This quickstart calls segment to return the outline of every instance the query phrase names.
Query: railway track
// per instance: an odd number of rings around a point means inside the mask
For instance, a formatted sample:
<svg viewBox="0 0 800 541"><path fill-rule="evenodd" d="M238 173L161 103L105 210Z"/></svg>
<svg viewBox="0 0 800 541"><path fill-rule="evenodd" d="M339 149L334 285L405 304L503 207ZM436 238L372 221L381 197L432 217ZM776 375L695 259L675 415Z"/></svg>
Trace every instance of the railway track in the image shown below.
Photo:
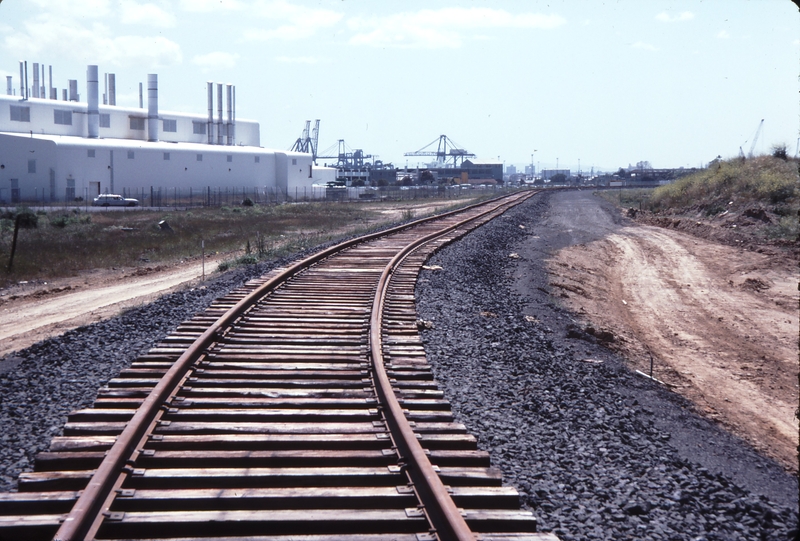
<svg viewBox="0 0 800 541"><path fill-rule="evenodd" d="M71 413L62 436L52 439L49 451L38 454L34 472L20 474L17 493L0 494L0 540L53 539L64 541L99 539L401 540L498 539L555 540L553 535L537 533L534 515L520 509L516 490L501 485L501 475L462 424L457 423L431 374L417 330L414 286L419 269L432 252L529 197L530 193L518 194L345 243L244 285L181 326L101 390L93 407Z"/></svg>

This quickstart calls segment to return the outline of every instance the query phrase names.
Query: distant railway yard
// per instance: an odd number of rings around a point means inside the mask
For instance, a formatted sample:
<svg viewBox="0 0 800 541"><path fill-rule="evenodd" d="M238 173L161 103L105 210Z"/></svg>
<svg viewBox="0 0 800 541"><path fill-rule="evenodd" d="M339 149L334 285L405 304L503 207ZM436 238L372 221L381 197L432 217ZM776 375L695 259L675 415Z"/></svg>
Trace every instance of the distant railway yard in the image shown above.
<svg viewBox="0 0 800 541"><path fill-rule="evenodd" d="M383 239L357 244L342 259L325 259L268 294L258 308L234 308L244 296L302 260L379 224L376 216L337 229L325 224L325 237L305 229L300 245L287 240L298 231L275 231L269 257L243 261L222 273L209 263L207 281L174 282L162 297L155 288L137 302L73 316L66 328L52 325L31 342L8 346L0 363L0 490L0 539L49 538L60 528L64 539L149 538L452 539L588 539L709 540L792 539L798 534L796 331L797 327L796 252L791 244L750 237L724 238L701 218L687 231L648 212L626 213L598 194L587 190L542 191L516 206L498 210L481 225L462 225L400 262L393 255L424 233L397 232L398 247ZM46 294L5 301L22 322L37 303L76 292L38 285ZM398 207L390 217L401 221L444 210L443 202L420 203L415 207ZM388 394L400 400L393 407L370 385L383 377L376 361L386 357ZM137 262L144 275L179 275L182 265ZM236 330L213 330L213 320L230 309ZM371 301L382 274L394 284L382 301ZM91 272L69 277L88 292L95 284ZM104 472L103 455L112 455L127 469ZM183 385L158 391L164 375ZM183 359L196 338L203 339L193 359ZM187 371L170 376L179 357ZM264 248L251 238L247 256ZM145 427L133 429L137 416L145 416ZM384 303L382 321L371 309ZM430 464L415 463L419 449ZM402 443L404 429L415 443Z"/></svg>

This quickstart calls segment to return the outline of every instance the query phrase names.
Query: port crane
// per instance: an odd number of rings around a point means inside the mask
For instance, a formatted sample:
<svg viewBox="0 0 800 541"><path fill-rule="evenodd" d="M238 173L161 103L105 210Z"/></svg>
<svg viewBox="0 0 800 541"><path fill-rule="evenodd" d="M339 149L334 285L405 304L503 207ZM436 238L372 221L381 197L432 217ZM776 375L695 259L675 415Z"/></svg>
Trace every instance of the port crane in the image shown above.
<svg viewBox="0 0 800 541"><path fill-rule="evenodd" d="M747 157L752 159L754 151L764 123L764 119L761 119L759 125L755 134L748 153ZM743 151L742 146L740 146L740 158L744 158L745 156ZM746 140L744 144L746 144Z"/></svg>
<svg viewBox="0 0 800 541"><path fill-rule="evenodd" d="M312 154L312 159L315 165L316 165L318 146L320 119L316 119L314 128L309 133L311 120L306 120L305 127L300 138L299 137L290 149L292 151Z"/></svg>
<svg viewBox="0 0 800 541"><path fill-rule="evenodd" d="M438 162L445 163L446 166L450 166L447 162L452 158L452 167L459 167L459 158L462 165L466 158L474 158L475 155L461 148L445 135L440 135L439 137L418 151L405 153L404 156L435 156ZM436 144L436 150L429 150Z"/></svg>

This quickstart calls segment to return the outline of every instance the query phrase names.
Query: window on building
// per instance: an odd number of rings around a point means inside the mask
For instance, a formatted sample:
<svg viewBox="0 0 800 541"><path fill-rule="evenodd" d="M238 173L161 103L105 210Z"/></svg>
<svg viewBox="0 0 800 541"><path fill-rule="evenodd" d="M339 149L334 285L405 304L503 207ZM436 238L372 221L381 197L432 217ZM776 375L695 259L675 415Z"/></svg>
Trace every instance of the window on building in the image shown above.
<svg viewBox="0 0 800 541"><path fill-rule="evenodd" d="M260 163L260 156L256 156L254 157L255 159L255 163Z"/></svg>
<svg viewBox="0 0 800 541"><path fill-rule="evenodd" d="M206 133L206 124L205 122L197 121L193 121L193 134L198 134L205 135Z"/></svg>
<svg viewBox="0 0 800 541"><path fill-rule="evenodd" d="M170 153L168 152L164 152L163 155L163 159L168 161L169 159L170 161Z"/></svg>
<svg viewBox="0 0 800 541"><path fill-rule="evenodd" d="M145 118L141 117L130 117L130 130L136 130L143 131L145 128Z"/></svg>
<svg viewBox="0 0 800 541"><path fill-rule="evenodd" d="M163 131L166 132L177 132L177 120L163 119Z"/></svg>
<svg viewBox="0 0 800 541"><path fill-rule="evenodd" d="M232 162L233 156L231 155L227 155L227 162Z"/></svg>
<svg viewBox="0 0 800 541"><path fill-rule="evenodd" d="M13 121L26 122L30 122L30 107L26 106L18 106L10 105L10 120Z"/></svg>
<svg viewBox="0 0 800 541"><path fill-rule="evenodd" d="M105 114L101 113L99 116L99 127L104 128L110 128L110 114Z"/></svg>
<svg viewBox="0 0 800 541"><path fill-rule="evenodd" d="M95 149L87 149L87 157L91 158L95 158Z"/></svg>
<svg viewBox="0 0 800 541"><path fill-rule="evenodd" d="M130 159L134 159L135 156L134 151L130 150L127 153L127 158Z"/></svg>
<svg viewBox="0 0 800 541"><path fill-rule="evenodd" d="M196 157L196 161L201 162L203 161L203 155L201 154L197 154Z"/></svg>
<svg viewBox="0 0 800 541"><path fill-rule="evenodd" d="M60 110L56 109L54 112L54 123L60 125L72 125L72 110Z"/></svg>
<svg viewBox="0 0 800 541"><path fill-rule="evenodd" d="M28 162L28 173L32 174L36 173L36 159L29 159Z"/></svg>
<svg viewBox="0 0 800 541"><path fill-rule="evenodd" d="M292 165L297 165L297 160L298 159L294 158L292 160Z"/></svg>

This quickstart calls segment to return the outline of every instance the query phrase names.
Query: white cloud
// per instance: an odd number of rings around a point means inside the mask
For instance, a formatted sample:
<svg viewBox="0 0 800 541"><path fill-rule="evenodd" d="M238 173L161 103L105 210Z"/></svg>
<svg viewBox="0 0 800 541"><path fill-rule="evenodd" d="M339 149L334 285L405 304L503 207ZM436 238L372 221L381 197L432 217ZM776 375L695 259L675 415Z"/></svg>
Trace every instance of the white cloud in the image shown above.
<svg viewBox="0 0 800 541"><path fill-rule="evenodd" d="M260 28L246 29L243 33L244 41L264 41L273 39L288 40L293 40L309 38L321 29L334 26L342 19L343 14L335 11L324 9L316 9L290 4L284 0L257 0L251 7L252 15L266 19L277 21L278 26L266 29Z"/></svg>
<svg viewBox="0 0 800 541"><path fill-rule="evenodd" d="M305 56L301 57L291 57L281 56L276 58L277 62L288 63L315 64L318 63L319 59L315 57L309 57Z"/></svg>
<svg viewBox="0 0 800 541"><path fill-rule="evenodd" d="M38 2L43 5L54 6L54 9L44 9L34 17L26 21L13 31L5 34L2 45L10 53L21 58L37 56L44 52L53 50L74 51L83 56L88 63L93 63L120 66L139 64L152 68L173 65L182 61L182 54L179 44L161 36L119 35L101 21L86 21L86 17L93 17L97 13L64 10L61 2ZM87 0L77 0L81 5L94 6L101 12L108 4L104 2Z"/></svg>
<svg viewBox="0 0 800 541"><path fill-rule="evenodd" d="M666 12L662 12L657 15L656 19L663 22L677 22L686 21L690 20L694 18L694 14L689 11L685 11L677 15L672 16Z"/></svg>
<svg viewBox="0 0 800 541"><path fill-rule="evenodd" d="M567 20L557 15L546 15L535 13L512 14L504 10L487 8L468 8L454 7L435 10L426 9L415 12L399 13L384 17L356 17L348 21L348 27L356 33L349 42L377 47L426 48L456 48L461 46L464 40L470 37L467 31L505 28L528 29L551 29L565 24Z"/></svg>
<svg viewBox="0 0 800 541"><path fill-rule="evenodd" d="M120 13L120 22L128 24L133 24L142 23L153 26L167 28L175 26L176 19L172 14L165 11L157 5L150 3L140 3L134 0L124 0L120 2L121 15Z"/></svg>
<svg viewBox="0 0 800 541"><path fill-rule="evenodd" d="M247 6L238 0L180 0L180 5L183 10L191 12L197 12L204 13L226 11L238 11L243 9Z"/></svg>
<svg viewBox="0 0 800 541"><path fill-rule="evenodd" d="M91 18L102 18L111 14L110 0L77 0L66 2L47 0L28 0L40 7L40 13L45 13L72 18L79 14L80 18L84 19Z"/></svg>
<svg viewBox="0 0 800 541"><path fill-rule="evenodd" d="M716 37L720 39L726 39L730 37L730 35L727 31L723 30L716 34Z"/></svg>
<svg viewBox="0 0 800 541"><path fill-rule="evenodd" d="M634 48L642 49L652 51L658 51L659 49L653 45L645 42L638 41L630 45Z"/></svg>
<svg viewBox="0 0 800 541"><path fill-rule="evenodd" d="M192 58L191 62L200 67L204 73L212 71L218 71L224 69L229 69L234 68L240 55L217 51L202 55L197 55Z"/></svg>

